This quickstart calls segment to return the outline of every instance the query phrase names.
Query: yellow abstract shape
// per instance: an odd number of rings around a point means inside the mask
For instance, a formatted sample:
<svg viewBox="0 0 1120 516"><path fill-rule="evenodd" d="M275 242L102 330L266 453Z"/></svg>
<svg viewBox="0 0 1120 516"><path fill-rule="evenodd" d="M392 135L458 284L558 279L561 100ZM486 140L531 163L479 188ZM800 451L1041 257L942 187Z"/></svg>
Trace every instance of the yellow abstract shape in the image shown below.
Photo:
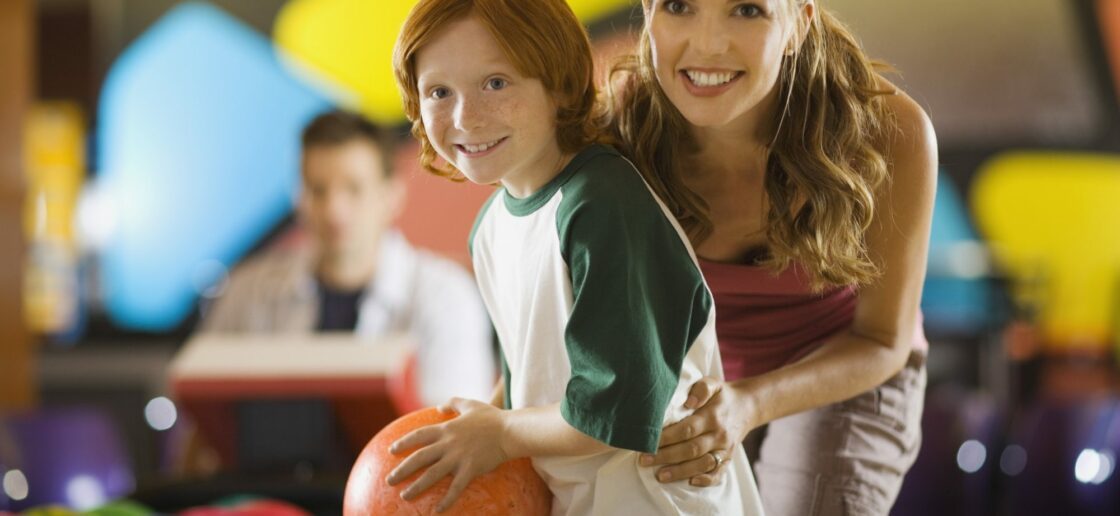
<svg viewBox="0 0 1120 516"><path fill-rule="evenodd" d="M72 224L78 191L84 179L86 171L84 117L79 106L70 102L43 102L34 105L25 120L24 144L25 174L29 201L25 206L24 220L26 233L29 238L47 237L68 242L73 239Z"/></svg>
<svg viewBox="0 0 1120 516"><path fill-rule="evenodd" d="M403 122L404 116L392 69L392 50L402 23L417 0L292 0L278 14L274 28L274 41L296 65L297 72L310 81L355 97L356 107L373 120L388 124ZM574 11L586 23L634 4L636 0L568 0Z"/></svg>
<svg viewBox="0 0 1120 516"><path fill-rule="evenodd" d="M633 6L638 4L638 0L568 0L569 5L577 16L581 20L586 24L591 23L604 17L621 11L624 8Z"/></svg>
<svg viewBox="0 0 1120 516"><path fill-rule="evenodd" d="M1064 349L1099 350L1107 345L1115 330L1120 277L1120 156L1102 155L1021 152L1002 155L982 166L971 192L977 224L994 248L996 259L1015 279L1017 301L1037 305L1043 330L1051 346Z"/></svg>
<svg viewBox="0 0 1120 516"><path fill-rule="evenodd" d="M347 89L358 97L358 108L373 120L385 123L396 123L403 119L403 111L394 80L391 59L393 46L402 22L415 2L408 0L295 0L287 4L279 13L274 28L274 37L277 45L300 63L307 71L319 76L316 82L325 81Z"/></svg>
<svg viewBox="0 0 1120 516"><path fill-rule="evenodd" d="M75 323L78 296L77 275L77 254L73 228L79 190L86 174L85 145L85 119L78 105L68 102L47 102L34 104L25 120L24 137L24 166L27 185L24 209L24 223L28 246L24 267L24 315L29 328L38 333L64 332Z"/></svg>

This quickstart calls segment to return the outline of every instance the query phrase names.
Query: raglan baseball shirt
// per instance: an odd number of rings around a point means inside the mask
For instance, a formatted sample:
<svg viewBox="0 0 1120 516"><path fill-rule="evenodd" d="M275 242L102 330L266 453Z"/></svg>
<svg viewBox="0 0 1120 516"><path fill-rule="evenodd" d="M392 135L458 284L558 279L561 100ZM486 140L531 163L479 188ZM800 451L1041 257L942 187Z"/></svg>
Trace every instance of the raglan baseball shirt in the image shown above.
<svg viewBox="0 0 1120 516"><path fill-rule="evenodd" d="M576 429L614 448L606 453L571 457L533 457L533 464L554 493L553 515L618 514L762 514L757 489L740 445L730 452L720 485L702 488L681 481L663 485L653 478L656 468L638 467L639 452L656 452L662 426L687 416L683 405L692 384L704 376L722 377L712 298L684 233L631 164L609 147L594 144L576 155L554 179L529 197L517 199L501 188L484 205L471 232L470 243L477 282L500 339L507 409L559 404L564 419Z"/></svg>

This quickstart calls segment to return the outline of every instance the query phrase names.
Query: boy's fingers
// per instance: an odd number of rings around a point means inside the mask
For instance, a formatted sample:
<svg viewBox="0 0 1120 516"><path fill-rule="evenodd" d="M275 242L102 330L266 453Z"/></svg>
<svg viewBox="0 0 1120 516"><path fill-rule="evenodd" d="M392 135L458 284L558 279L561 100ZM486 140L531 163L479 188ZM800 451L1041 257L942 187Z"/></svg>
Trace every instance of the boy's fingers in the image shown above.
<svg viewBox="0 0 1120 516"><path fill-rule="evenodd" d="M421 449L412 454L401 462L386 478L388 485L395 485L410 477L418 470L438 461L442 456L441 452L430 446Z"/></svg>
<svg viewBox="0 0 1120 516"><path fill-rule="evenodd" d="M450 467L443 462L437 462L430 467L418 478L404 490L401 493L401 498L405 500L411 500L419 495L436 483L443 479L450 471Z"/></svg>
<svg viewBox="0 0 1120 516"><path fill-rule="evenodd" d="M436 408L442 413L462 413L462 405L465 400L462 398L457 397L453 397L447 402Z"/></svg>
<svg viewBox="0 0 1120 516"><path fill-rule="evenodd" d="M428 445L433 443L438 439L440 430L434 425L420 428L412 431L392 443L389 448L390 453L399 454L410 449Z"/></svg>
<svg viewBox="0 0 1120 516"><path fill-rule="evenodd" d="M453 475L453 479L447 492L437 507L437 512L442 512L449 509L469 483L471 479L469 475L463 474Z"/></svg>
<svg viewBox="0 0 1120 516"><path fill-rule="evenodd" d="M461 415L478 404L482 404L481 402L472 399L456 397L452 399L449 405L451 409Z"/></svg>

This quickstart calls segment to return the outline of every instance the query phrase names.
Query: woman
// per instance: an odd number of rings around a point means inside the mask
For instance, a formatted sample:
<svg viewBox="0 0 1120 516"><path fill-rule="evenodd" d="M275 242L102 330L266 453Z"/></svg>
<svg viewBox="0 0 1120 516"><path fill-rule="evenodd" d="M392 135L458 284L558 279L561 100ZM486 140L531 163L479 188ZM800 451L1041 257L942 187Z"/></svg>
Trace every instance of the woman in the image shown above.
<svg viewBox="0 0 1120 516"><path fill-rule="evenodd" d="M922 333L919 306L936 178L936 140L930 121L918 105L880 75L851 34L813 0L643 0L645 24L638 55L614 71L610 120L617 142L688 230L716 300L720 343L727 383L706 379L693 385L686 408L698 408L693 415L664 429L658 453L641 459L665 482L687 481L700 485L715 484L735 442L746 440L767 513L778 515L841 514L887 514L919 447L927 344Z"/></svg>

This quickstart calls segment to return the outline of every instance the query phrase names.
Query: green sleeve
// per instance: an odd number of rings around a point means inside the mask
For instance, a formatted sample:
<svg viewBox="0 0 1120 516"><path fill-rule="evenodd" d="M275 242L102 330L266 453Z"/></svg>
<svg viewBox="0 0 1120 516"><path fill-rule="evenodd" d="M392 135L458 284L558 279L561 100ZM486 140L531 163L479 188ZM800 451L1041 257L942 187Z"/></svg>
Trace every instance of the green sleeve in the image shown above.
<svg viewBox="0 0 1120 516"><path fill-rule="evenodd" d="M560 410L567 421L581 431L613 447L649 452L656 452L665 411L678 383L680 370L688 350L708 321L712 300L686 246L632 166L614 153L593 159L564 186L557 221L562 253L570 271L573 305L565 335L572 372Z"/></svg>

